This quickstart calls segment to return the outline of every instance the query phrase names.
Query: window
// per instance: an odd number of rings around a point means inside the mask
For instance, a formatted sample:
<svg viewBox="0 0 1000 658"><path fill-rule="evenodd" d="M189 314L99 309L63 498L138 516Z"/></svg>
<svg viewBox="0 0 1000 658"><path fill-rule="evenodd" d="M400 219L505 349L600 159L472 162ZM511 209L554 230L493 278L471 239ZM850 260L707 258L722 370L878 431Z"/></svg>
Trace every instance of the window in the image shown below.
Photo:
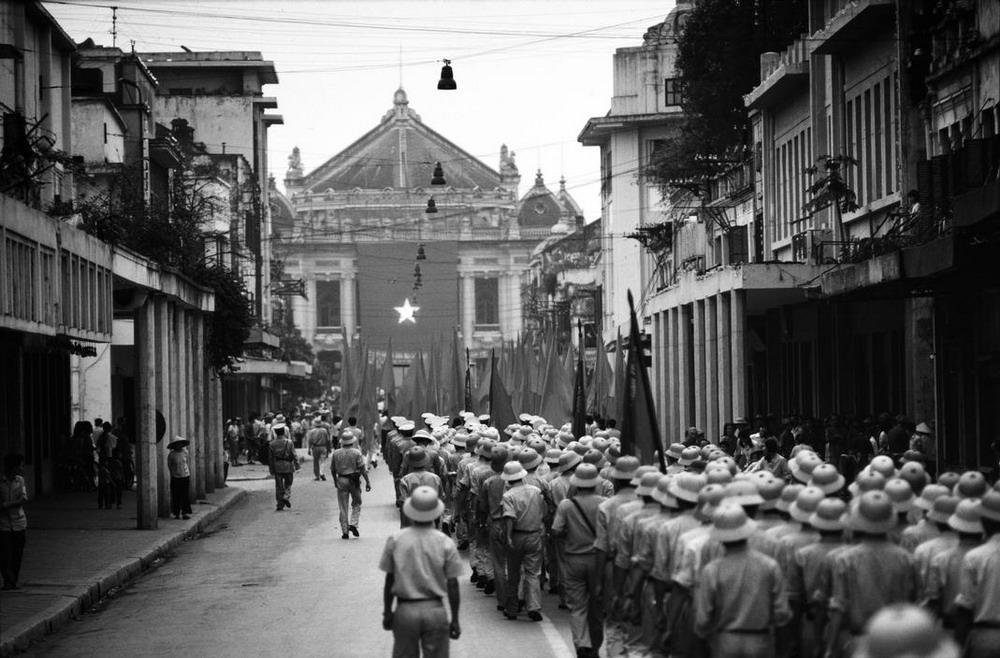
<svg viewBox="0 0 1000 658"><path fill-rule="evenodd" d="M667 78L664 80L665 102L666 107L680 106L682 102L682 97L680 82L680 78Z"/></svg>
<svg viewBox="0 0 1000 658"><path fill-rule="evenodd" d="M604 149L602 162L601 165L601 192L604 197L610 197L612 190L612 154L610 149Z"/></svg>
<svg viewBox="0 0 1000 658"><path fill-rule="evenodd" d="M499 326L499 291L497 278L476 278L475 283L475 326L488 325Z"/></svg>
<svg viewBox="0 0 1000 658"><path fill-rule="evenodd" d="M316 309L317 327L328 328L341 327L341 283L338 279L333 281L316 281L316 292L315 299Z"/></svg>

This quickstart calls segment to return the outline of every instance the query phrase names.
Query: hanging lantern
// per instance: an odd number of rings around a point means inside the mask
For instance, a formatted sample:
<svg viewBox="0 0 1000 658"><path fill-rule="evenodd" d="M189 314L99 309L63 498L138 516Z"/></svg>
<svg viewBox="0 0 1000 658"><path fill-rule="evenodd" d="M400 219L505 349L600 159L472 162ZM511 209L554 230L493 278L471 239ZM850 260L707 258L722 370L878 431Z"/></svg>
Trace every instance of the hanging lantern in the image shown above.
<svg viewBox="0 0 1000 658"><path fill-rule="evenodd" d="M445 179L443 175L443 169L441 163L437 162L434 168L432 177L431 181L431 185L436 186L442 186L446 184Z"/></svg>
<svg viewBox="0 0 1000 658"><path fill-rule="evenodd" d="M438 90L457 90L457 84L455 80L452 68L448 59L443 59L444 66L442 67L441 72L440 79L437 86Z"/></svg>
<svg viewBox="0 0 1000 658"><path fill-rule="evenodd" d="M430 198L427 203L427 207L426 208L425 213L429 214L438 213L434 199Z"/></svg>
<svg viewBox="0 0 1000 658"><path fill-rule="evenodd" d="M421 269L419 264L416 264L414 270L414 274L415 278L419 279L421 276Z"/></svg>
<svg viewBox="0 0 1000 658"><path fill-rule="evenodd" d="M416 258L417 261L426 260L425 247L424 243L419 243Z"/></svg>

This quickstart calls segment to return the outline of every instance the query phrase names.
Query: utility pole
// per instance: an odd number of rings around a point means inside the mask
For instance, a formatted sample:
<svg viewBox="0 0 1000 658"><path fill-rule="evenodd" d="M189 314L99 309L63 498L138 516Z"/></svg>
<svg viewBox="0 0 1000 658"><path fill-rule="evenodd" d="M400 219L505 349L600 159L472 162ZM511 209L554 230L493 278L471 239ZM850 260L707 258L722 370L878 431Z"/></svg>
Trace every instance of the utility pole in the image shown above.
<svg viewBox="0 0 1000 658"><path fill-rule="evenodd" d="M112 14L112 28L111 32L112 38L112 46L116 48L117 36L117 6L111 6Z"/></svg>

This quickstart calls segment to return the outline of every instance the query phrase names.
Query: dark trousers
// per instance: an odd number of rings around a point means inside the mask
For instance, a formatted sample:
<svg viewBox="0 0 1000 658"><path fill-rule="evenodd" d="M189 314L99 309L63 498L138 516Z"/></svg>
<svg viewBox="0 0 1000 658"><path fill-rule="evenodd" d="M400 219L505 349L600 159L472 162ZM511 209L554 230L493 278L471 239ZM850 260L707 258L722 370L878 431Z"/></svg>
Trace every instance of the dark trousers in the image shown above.
<svg viewBox="0 0 1000 658"><path fill-rule="evenodd" d="M189 496L189 488L190 476L181 478L172 477L170 486L171 492L171 512L175 517L181 514L191 514L191 508Z"/></svg>
<svg viewBox="0 0 1000 658"><path fill-rule="evenodd" d="M18 531L0 531L0 574L2 578L3 585L12 587L16 585L18 580L26 541L26 530Z"/></svg>

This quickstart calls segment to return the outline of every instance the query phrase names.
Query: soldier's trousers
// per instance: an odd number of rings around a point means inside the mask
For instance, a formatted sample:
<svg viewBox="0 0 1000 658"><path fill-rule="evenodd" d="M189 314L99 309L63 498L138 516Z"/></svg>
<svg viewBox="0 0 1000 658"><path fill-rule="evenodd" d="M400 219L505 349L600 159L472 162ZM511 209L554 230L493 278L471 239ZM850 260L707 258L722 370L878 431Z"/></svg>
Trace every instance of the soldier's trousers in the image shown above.
<svg viewBox="0 0 1000 658"><path fill-rule="evenodd" d="M775 645L770 632L756 633L738 633L720 632L709 640L709 644L712 658L772 658L775 654Z"/></svg>
<svg viewBox="0 0 1000 658"><path fill-rule="evenodd" d="M362 504L361 490L360 485L353 485L346 477L342 476L338 479L337 494L339 513L339 519L342 532L347 534L349 526L358 526Z"/></svg>
<svg viewBox="0 0 1000 658"><path fill-rule="evenodd" d="M627 656L627 650L625 645L626 633L623 622L617 616L615 609L613 578L613 566L614 556L609 554L609 559L601 576L603 580L602 592L604 592L603 607L605 612L604 621L604 640L607 658L615 658Z"/></svg>
<svg viewBox="0 0 1000 658"><path fill-rule="evenodd" d="M594 594L600 583L600 574L595 561L595 555L591 554L569 554L562 557L562 585L570 612L570 624L574 647L599 649L603 641L602 610L600 598Z"/></svg>
<svg viewBox="0 0 1000 658"><path fill-rule="evenodd" d="M506 567L508 555L508 550L505 539L505 523L503 519L491 521L489 541L489 550L495 589L495 594L498 604L503 606L506 602L507 590L507 580Z"/></svg>
<svg viewBox="0 0 1000 658"><path fill-rule="evenodd" d="M477 526L472 547L472 566L476 569L480 576L489 579L494 579L495 576L489 551L489 526L481 527Z"/></svg>
<svg viewBox="0 0 1000 658"><path fill-rule="evenodd" d="M393 614L393 658L446 658L449 654L449 622L448 613L442 601L427 601L399 602Z"/></svg>
<svg viewBox="0 0 1000 658"><path fill-rule="evenodd" d="M291 472L288 473L274 473L275 483L275 495L277 504L281 505L286 501L290 501L291 491L294 476Z"/></svg>
<svg viewBox="0 0 1000 658"><path fill-rule="evenodd" d="M541 609L540 577L543 546L542 531L529 532L514 531L511 544L508 549L507 570L507 588L506 613L517 614L519 608L518 595L522 573L525 581L525 598L527 611L537 611Z"/></svg>

